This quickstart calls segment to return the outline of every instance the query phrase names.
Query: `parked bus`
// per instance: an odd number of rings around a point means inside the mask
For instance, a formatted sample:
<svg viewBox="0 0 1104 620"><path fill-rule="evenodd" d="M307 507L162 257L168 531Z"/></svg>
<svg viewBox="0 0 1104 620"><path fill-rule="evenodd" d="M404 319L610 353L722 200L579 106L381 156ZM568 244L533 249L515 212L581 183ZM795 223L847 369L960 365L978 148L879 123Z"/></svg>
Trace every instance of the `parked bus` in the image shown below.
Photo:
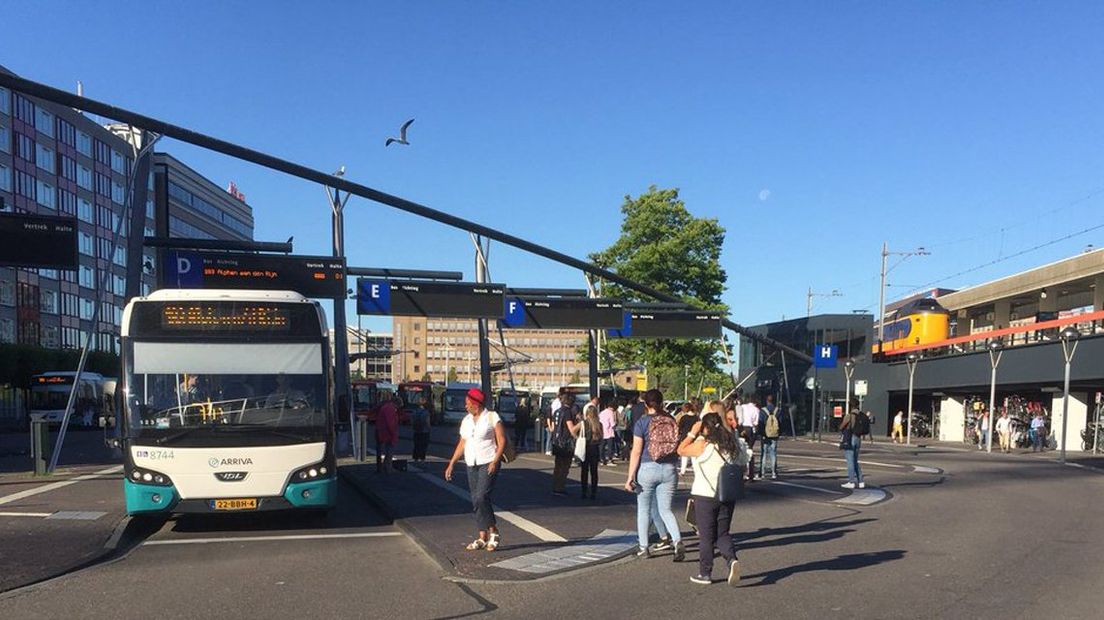
<svg viewBox="0 0 1104 620"><path fill-rule="evenodd" d="M33 376L31 382L31 398L29 412L30 419L41 418L52 424L61 424L73 385L76 371L60 372L55 371ZM110 419L114 411L114 383L109 390L105 389L105 379L102 375L92 372L82 372L78 385L69 424L73 426L92 428L100 426L102 420Z"/></svg>
<svg viewBox="0 0 1104 620"><path fill-rule="evenodd" d="M320 304L288 291L252 291L162 290L127 303L122 319L122 387L125 405L116 445L124 451L124 486L127 514L211 513L295 509L325 511L333 507L336 499L333 384L327 326Z"/></svg>
<svg viewBox="0 0 1104 620"><path fill-rule="evenodd" d="M449 383L446 387L443 395L441 408L443 421L452 424L459 424L467 414L465 403L466 394L470 388L479 388L480 384L470 383Z"/></svg>
<svg viewBox="0 0 1104 620"><path fill-rule="evenodd" d="M434 383L422 381L399 383L398 393L402 403L399 420L401 425L408 423L410 418L410 412L416 409L426 409L430 415L431 424L439 424L442 420L441 400L445 390L443 386Z"/></svg>
<svg viewBox="0 0 1104 620"><path fill-rule="evenodd" d="M378 407L384 400L394 397L399 389L395 384L380 380L354 380L352 384L353 400L353 410L355 415L362 416L371 422L375 421Z"/></svg>
<svg viewBox="0 0 1104 620"><path fill-rule="evenodd" d="M504 423L513 424L516 420L516 416L517 412L523 409L532 415L532 405L533 399L531 393L525 389L513 390L506 388L502 388L495 391L493 408L498 414Z"/></svg>

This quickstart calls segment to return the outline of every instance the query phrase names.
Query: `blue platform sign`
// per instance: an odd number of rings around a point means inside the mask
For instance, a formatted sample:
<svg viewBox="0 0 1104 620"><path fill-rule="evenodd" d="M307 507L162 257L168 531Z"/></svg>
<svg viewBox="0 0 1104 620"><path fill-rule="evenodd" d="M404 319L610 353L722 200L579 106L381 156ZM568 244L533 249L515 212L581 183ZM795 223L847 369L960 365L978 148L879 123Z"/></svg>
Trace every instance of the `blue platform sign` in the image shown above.
<svg viewBox="0 0 1104 620"><path fill-rule="evenodd" d="M622 327L619 329L611 329L607 330L607 336L613 338L631 338L632 332L632 312L624 310Z"/></svg>
<svg viewBox="0 0 1104 620"><path fill-rule="evenodd" d="M382 280L359 278L358 283L358 293L357 298L358 314L367 315L389 315L391 306L390 299L391 288L389 280Z"/></svg>
<svg viewBox="0 0 1104 620"><path fill-rule="evenodd" d="M817 368L836 368L838 357L838 345L816 344L813 351L814 365Z"/></svg>
<svg viewBox="0 0 1104 620"><path fill-rule="evenodd" d="M523 300L517 297L508 296L504 298L504 306L502 324L508 327L520 327L526 324L525 304Z"/></svg>
<svg viewBox="0 0 1104 620"><path fill-rule="evenodd" d="M203 288L204 277L203 279L204 263L203 256L197 252L177 250L169 250L164 253L164 263L163 267L164 281L164 286L171 288L189 289L194 288Z"/></svg>

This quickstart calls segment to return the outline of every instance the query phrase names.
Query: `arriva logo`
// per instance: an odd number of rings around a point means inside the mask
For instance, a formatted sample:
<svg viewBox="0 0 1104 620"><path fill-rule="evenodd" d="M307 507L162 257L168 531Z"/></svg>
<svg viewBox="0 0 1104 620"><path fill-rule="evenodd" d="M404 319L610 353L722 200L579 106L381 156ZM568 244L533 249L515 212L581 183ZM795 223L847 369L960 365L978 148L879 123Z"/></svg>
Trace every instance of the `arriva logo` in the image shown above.
<svg viewBox="0 0 1104 620"><path fill-rule="evenodd" d="M253 463L252 459L247 457L243 458L224 458L220 459L216 457L211 457L208 461L209 467L216 468L222 466L235 466L252 465Z"/></svg>

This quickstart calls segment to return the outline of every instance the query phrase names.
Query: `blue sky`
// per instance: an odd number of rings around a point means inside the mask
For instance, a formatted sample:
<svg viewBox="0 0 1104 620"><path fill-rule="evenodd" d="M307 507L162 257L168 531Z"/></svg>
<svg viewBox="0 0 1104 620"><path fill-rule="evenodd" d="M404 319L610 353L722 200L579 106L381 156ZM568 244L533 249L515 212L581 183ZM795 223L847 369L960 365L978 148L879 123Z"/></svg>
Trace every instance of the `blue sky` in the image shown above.
<svg viewBox="0 0 1104 620"><path fill-rule="evenodd" d="M630 2L255 2L20 2L7 6L0 63L28 78L69 89L82 79L87 95L328 171L345 164L350 179L541 242L578 257L607 246L619 233L621 200L650 186L677 187L694 215L718 218L728 231L721 258L730 278L725 298L737 323L754 324L803 314L807 288L844 295L816 300L815 311L840 312L876 308L879 249L931 248L931 256L908 259L890 275L889 299L919 284L963 287L1104 245L1104 227L945 281L948 276L1104 223L1104 73L1104 5L1092 2L846 2L644 3ZM167 140L161 145L221 185L234 179L255 209L257 239L281 241L294 234L297 253L317 254L329 251L329 219L323 188ZM347 211L347 249L350 265L462 270L472 277L472 248L466 234L354 197ZM491 251L492 278L515 286L581 287L584 279L575 271L497 244ZM382 146L412 116L411 147Z"/></svg>

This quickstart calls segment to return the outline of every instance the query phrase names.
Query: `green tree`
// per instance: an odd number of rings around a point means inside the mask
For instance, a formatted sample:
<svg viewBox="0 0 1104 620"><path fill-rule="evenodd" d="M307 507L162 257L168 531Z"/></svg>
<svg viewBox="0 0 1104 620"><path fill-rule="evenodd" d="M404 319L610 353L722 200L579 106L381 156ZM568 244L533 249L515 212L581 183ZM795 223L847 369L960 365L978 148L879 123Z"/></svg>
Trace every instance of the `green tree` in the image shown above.
<svg viewBox="0 0 1104 620"><path fill-rule="evenodd" d="M447 383L453 383L458 382L458 376L457 372L455 368L449 368L448 374L446 379Z"/></svg>
<svg viewBox="0 0 1104 620"><path fill-rule="evenodd" d="M430 373L429 372L425 372L422 376L420 380L424 382L430 382L432 381L432 377Z"/></svg>
<svg viewBox="0 0 1104 620"><path fill-rule="evenodd" d="M725 289L726 273L720 265L720 255L726 231L715 218L694 218L680 199L678 189L659 189L654 185L638 197L625 196L621 209L624 218L619 238L606 249L589 255L593 262L622 276L674 296L698 307L724 311L721 295ZM673 389L675 382L681 388L685 367L690 366L691 377L717 371L720 351L718 342L689 340L611 340L606 348L610 357L603 362L620 366L645 364L652 375L658 378L661 389ZM602 295L632 301L652 301L635 292L613 284L602 284Z"/></svg>

